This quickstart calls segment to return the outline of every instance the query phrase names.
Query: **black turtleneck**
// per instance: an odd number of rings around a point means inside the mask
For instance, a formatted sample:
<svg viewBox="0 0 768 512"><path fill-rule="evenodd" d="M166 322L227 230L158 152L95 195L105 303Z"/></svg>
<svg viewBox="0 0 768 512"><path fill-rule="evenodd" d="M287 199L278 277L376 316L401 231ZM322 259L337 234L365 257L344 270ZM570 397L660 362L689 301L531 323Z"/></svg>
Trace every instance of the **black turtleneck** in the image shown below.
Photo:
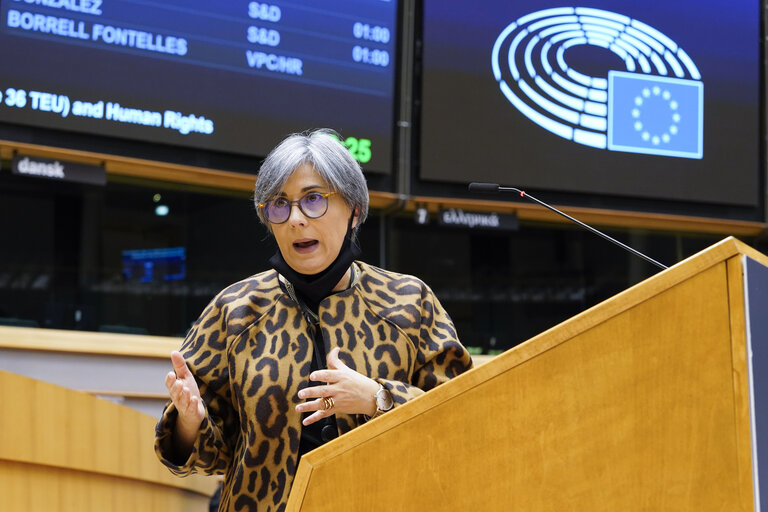
<svg viewBox="0 0 768 512"><path fill-rule="evenodd" d="M354 215L350 219L344 241L336 258L327 268L314 275L301 274L288 265L279 249L269 260L270 265L290 282L312 310L317 311L319 303L326 297L331 294L333 289L341 280L350 267L353 261L360 258L361 250L357 243L352 241L352 226Z"/></svg>

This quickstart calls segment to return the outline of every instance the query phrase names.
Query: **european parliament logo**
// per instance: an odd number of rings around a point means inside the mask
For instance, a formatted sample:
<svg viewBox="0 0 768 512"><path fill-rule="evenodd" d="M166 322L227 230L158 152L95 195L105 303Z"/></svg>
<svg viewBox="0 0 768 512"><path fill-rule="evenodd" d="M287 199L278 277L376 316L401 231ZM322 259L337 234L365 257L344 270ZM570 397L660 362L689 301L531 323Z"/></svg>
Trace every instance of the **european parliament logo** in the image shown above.
<svg viewBox="0 0 768 512"><path fill-rule="evenodd" d="M605 10L580 7L564 7L538 11L525 15L507 26L498 37L492 49L492 70L503 94L516 109L534 123L559 136L580 144L608 150L697 159L703 158L703 85L698 69L686 52L669 37L641 21ZM611 70L607 78L588 76L567 63L567 50L580 45L599 47L611 52L623 61L625 70Z"/></svg>

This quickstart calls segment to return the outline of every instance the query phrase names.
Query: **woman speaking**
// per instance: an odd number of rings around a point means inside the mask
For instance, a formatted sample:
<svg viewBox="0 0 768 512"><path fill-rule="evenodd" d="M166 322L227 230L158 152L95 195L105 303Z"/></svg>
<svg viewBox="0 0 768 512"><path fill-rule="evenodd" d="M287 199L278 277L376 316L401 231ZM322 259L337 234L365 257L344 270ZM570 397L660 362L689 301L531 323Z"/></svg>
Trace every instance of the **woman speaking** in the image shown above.
<svg viewBox="0 0 768 512"><path fill-rule="evenodd" d="M273 234L280 250L268 261L273 268L227 287L210 302L186 337L179 352L171 354L173 369L165 379L171 398L157 426L155 450L163 463L179 476L198 473L225 474L219 511L283 510L301 456L312 449L394 408L471 368L472 359L460 343L451 320L429 288L415 277L386 271L359 261L360 251L354 238L368 211L368 192L361 168L331 131L320 130L288 137L270 153L260 168L254 196L259 218Z"/></svg>

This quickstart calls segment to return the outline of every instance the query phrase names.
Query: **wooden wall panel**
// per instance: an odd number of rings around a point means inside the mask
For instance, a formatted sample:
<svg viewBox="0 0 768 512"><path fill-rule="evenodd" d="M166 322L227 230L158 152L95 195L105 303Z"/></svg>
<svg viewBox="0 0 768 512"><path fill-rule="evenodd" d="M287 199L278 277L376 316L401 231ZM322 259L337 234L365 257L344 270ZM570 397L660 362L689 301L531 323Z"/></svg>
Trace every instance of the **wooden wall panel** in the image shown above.
<svg viewBox="0 0 768 512"><path fill-rule="evenodd" d="M105 154L10 141L0 140L0 157L10 159L16 153L104 166L109 180L131 178L150 181L162 181L212 193L227 191L240 194L254 190L255 175ZM755 236L763 232L767 226L765 222L724 219L667 214L659 214L637 211L624 211L555 205L563 211L587 223L605 227L649 229L663 231L675 231L726 234L741 236ZM534 203L484 199L480 196L472 199L448 197L410 196L381 191L370 191L370 206L375 209L413 212L418 207L426 207L433 213L442 208L459 208L491 212L516 214L521 220L561 224L570 222Z"/></svg>
<svg viewBox="0 0 768 512"><path fill-rule="evenodd" d="M50 511L71 512L183 512L194 511L207 512L209 497L195 492L186 491L170 492L165 486L144 482L138 482L101 474L68 470L63 468L49 467L0 460L0 510L11 512L45 512Z"/></svg>
<svg viewBox="0 0 768 512"><path fill-rule="evenodd" d="M11 373L0 371L0 510L80 512L84 510L117 510L121 511L154 510L195 510L207 512L207 504L218 483L215 477L194 476L183 479L173 476L158 460L153 451L155 419L128 408L89 395Z"/></svg>

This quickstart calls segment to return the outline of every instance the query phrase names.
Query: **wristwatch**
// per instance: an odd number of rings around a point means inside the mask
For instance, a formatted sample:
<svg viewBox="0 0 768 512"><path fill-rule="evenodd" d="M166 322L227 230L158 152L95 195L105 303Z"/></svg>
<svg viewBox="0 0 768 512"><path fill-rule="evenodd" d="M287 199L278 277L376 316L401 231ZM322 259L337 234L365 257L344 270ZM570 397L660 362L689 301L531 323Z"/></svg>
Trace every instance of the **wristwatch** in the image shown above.
<svg viewBox="0 0 768 512"><path fill-rule="evenodd" d="M388 411L393 407L394 403L390 393L380 384L379 390L374 394L374 398L376 402L377 410L371 418L375 418Z"/></svg>

